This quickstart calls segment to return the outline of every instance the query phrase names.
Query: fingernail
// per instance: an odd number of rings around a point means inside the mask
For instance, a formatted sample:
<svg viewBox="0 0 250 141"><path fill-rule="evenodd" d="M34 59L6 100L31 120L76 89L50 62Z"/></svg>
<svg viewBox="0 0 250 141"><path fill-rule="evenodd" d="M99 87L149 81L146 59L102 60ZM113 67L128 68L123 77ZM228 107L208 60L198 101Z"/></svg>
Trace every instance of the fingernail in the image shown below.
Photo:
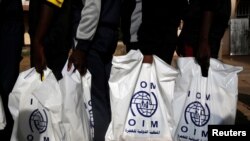
<svg viewBox="0 0 250 141"><path fill-rule="evenodd" d="M42 73L41 76L41 77L42 82L45 78L44 73Z"/></svg>

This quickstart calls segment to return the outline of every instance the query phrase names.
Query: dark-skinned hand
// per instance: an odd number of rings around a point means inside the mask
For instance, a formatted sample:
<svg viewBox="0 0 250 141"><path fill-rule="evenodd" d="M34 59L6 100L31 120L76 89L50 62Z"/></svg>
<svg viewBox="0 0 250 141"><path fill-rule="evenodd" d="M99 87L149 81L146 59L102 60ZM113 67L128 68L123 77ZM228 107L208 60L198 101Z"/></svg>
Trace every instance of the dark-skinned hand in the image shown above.
<svg viewBox="0 0 250 141"><path fill-rule="evenodd" d="M209 41L204 41L200 42L197 52L196 56L195 58L197 62L200 66L201 67L202 75L203 77L207 77L208 76L208 72L210 64L209 64L211 53L210 54L211 50L210 52L210 46L208 42Z"/></svg>
<svg viewBox="0 0 250 141"><path fill-rule="evenodd" d="M44 52L44 48L43 46L40 42L36 42L36 40L33 45L34 53L34 66L36 70L41 76L41 80L43 80L43 74L44 76L43 72L46 68L47 65L45 56Z"/></svg>
<svg viewBox="0 0 250 141"><path fill-rule="evenodd" d="M71 68L73 64L75 68L73 72L76 70L78 70L81 75L81 76L85 75L86 71L87 71L86 64L87 60L86 62L86 52L83 51L78 49L74 49L68 60L68 72Z"/></svg>
<svg viewBox="0 0 250 141"><path fill-rule="evenodd" d="M144 55L143 62L143 63L147 63L152 64L153 60L153 55Z"/></svg>

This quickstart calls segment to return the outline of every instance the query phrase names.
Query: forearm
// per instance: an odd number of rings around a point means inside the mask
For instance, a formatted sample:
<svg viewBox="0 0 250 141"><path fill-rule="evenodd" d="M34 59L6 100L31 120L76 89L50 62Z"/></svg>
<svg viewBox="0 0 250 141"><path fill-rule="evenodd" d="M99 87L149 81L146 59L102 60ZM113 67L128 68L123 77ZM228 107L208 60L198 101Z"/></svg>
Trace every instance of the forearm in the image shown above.
<svg viewBox="0 0 250 141"><path fill-rule="evenodd" d="M213 16L213 12L211 11L204 11L203 15L201 28L200 36L200 40L203 41L208 41L210 28L212 23Z"/></svg>
<svg viewBox="0 0 250 141"><path fill-rule="evenodd" d="M42 7L40 18L37 29L35 35L34 41L37 42L42 42L42 41L44 38L47 32L50 25L51 20L52 20L53 15L54 11L53 13L53 9L52 7L47 5L48 4L44 4Z"/></svg>

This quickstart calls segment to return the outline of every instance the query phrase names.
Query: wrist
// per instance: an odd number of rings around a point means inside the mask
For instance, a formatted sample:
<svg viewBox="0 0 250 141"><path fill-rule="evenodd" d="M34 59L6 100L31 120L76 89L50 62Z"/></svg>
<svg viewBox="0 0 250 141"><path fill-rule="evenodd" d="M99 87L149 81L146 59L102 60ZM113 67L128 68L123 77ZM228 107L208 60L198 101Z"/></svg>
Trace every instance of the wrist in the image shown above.
<svg viewBox="0 0 250 141"><path fill-rule="evenodd" d="M76 49L78 49L82 51L87 52L89 49L91 45L91 41L87 40L77 39L77 42Z"/></svg>
<svg viewBox="0 0 250 141"><path fill-rule="evenodd" d="M207 37L201 36L200 39L200 41L204 41L208 42L209 38Z"/></svg>

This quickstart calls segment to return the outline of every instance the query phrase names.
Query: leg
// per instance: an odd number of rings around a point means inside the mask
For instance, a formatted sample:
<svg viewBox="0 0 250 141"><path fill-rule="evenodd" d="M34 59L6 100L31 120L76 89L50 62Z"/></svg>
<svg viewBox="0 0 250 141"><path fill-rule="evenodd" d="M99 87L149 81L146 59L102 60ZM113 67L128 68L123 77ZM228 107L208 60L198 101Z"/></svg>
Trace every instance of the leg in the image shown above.
<svg viewBox="0 0 250 141"><path fill-rule="evenodd" d="M11 23L0 25L0 46L1 50L0 55L0 93L2 97L3 104L6 116L7 124L7 125L4 130L0 130L0 137L7 139L5 140L10 140L13 124L13 120L8 108L8 97L10 92L11 92L14 85L19 74L19 64L21 60L21 52L23 44L23 33L24 35L22 23L17 22L15 23Z"/></svg>
<svg viewBox="0 0 250 141"><path fill-rule="evenodd" d="M108 127L111 120L111 114L109 94L109 87L108 82L111 68L111 64L112 56L115 50L117 43L117 32L112 29L106 28L107 27L103 27L99 28L94 39L94 42L88 54L87 59L88 64L87 65L88 69L90 72L92 76L91 92L91 96L93 112L94 122L94 141L104 141L105 139L105 135Z"/></svg>

